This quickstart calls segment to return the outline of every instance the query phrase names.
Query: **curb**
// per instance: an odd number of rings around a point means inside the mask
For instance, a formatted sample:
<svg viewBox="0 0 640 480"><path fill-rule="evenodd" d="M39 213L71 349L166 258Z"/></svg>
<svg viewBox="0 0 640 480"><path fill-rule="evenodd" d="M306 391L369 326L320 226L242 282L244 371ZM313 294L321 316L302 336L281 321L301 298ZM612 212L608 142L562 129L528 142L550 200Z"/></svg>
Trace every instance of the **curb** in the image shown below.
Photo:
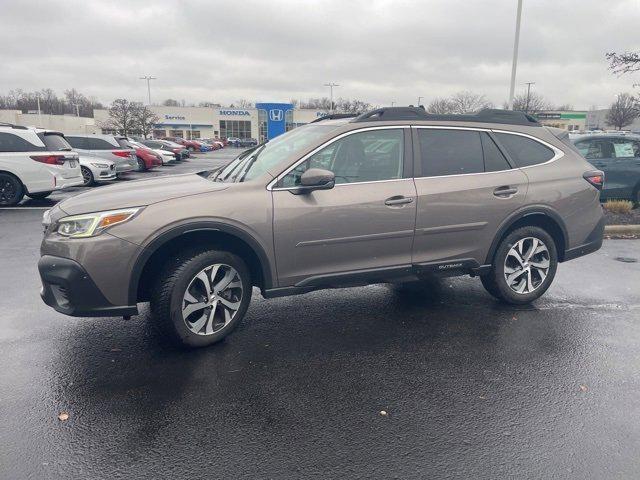
<svg viewBox="0 0 640 480"><path fill-rule="evenodd" d="M631 234L640 235L640 225L606 225L604 232L606 234Z"/></svg>

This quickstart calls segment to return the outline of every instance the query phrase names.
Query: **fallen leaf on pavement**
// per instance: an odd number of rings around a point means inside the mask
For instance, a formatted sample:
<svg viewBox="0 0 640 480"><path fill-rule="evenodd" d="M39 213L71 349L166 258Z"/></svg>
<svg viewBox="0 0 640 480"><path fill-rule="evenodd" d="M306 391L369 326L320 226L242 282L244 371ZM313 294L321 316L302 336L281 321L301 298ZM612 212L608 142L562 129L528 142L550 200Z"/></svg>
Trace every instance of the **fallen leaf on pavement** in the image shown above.
<svg viewBox="0 0 640 480"><path fill-rule="evenodd" d="M58 416L58 419L63 422L68 420L69 416L70 415L66 412L60 412Z"/></svg>

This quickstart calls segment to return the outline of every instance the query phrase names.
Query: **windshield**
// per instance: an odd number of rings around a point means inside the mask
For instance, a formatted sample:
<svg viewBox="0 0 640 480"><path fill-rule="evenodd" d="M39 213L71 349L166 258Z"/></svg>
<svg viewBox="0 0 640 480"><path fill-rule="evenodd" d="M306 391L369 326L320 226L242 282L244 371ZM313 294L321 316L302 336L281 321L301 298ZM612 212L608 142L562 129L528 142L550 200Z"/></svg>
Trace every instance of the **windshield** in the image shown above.
<svg viewBox="0 0 640 480"><path fill-rule="evenodd" d="M243 152L224 168L215 172L210 178L219 182L242 182L257 178L276 165L286 157L297 153L301 153L338 126L335 125L310 125L299 127L266 143L261 144Z"/></svg>

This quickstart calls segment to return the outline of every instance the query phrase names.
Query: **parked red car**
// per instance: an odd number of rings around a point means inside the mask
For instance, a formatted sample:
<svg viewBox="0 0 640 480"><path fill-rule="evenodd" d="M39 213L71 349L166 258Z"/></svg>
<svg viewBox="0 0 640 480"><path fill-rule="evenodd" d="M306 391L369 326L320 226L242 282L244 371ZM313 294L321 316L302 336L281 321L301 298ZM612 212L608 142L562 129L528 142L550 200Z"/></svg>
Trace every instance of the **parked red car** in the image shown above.
<svg viewBox="0 0 640 480"><path fill-rule="evenodd" d="M136 153L137 158L140 171L145 171L156 167L157 166L163 166L162 157L150 149L143 147L134 146Z"/></svg>
<svg viewBox="0 0 640 480"><path fill-rule="evenodd" d="M138 165L138 171L146 171L157 166L162 166L162 157L151 150L137 143L132 141L128 138L123 136L119 137L117 135L116 139L120 145L124 148L134 149L136 154Z"/></svg>
<svg viewBox="0 0 640 480"><path fill-rule="evenodd" d="M201 151L201 145L199 141L193 140L186 140L180 137L164 137L163 140L167 140L176 143L178 143L186 147L189 151L193 152L197 152Z"/></svg>

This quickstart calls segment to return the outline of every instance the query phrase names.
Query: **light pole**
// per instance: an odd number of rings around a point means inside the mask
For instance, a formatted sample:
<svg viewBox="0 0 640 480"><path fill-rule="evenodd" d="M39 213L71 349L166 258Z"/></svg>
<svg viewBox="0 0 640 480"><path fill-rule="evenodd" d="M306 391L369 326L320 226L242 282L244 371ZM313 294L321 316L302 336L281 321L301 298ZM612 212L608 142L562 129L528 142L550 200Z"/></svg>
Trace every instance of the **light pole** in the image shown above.
<svg viewBox="0 0 640 480"><path fill-rule="evenodd" d="M525 109L525 113L529 113L530 92L531 86L531 85L535 85L535 82L525 82L525 83L527 86L527 92Z"/></svg>
<svg viewBox="0 0 640 480"><path fill-rule="evenodd" d="M422 99L425 97L422 96L418 96L418 101L417 106L420 107Z"/></svg>
<svg viewBox="0 0 640 480"><path fill-rule="evenodd" d="M38 115L38 121L41 127L42 123L41 116L40 95L40 92L36 92L37 105Z"/></svg>
<svg viewBox="0 0 640 480"><path fill-rule="evenodd" d="M395 101L392 101L391 103L391 107L394 107L395 103Z"/></svg>
<svg viewBox="0 0 640 480"><path fill-rule="evenodd" d="M514 45L511 76L509 98L508 105L508 109L511 110L513 109L513 104L517 63L519 43L520 30L522 7L522 0L518 0Z"/></svg>
<svg viewBox="0 0 640 480"><path fill-rule="evenodd" d="M148 103L149 107L151 105L150 86L150 81L156 79L156 77L148 76L143 76L145 77L141 77L138 79L146 80L147 84L148 92Z"/></svg>
<svg viewBox="0 0 640 480"><path fill-rule="evenodd" d="M331 82L324 84L324 86L330 87L330 100L331 104L330 113L332 114L334 110L333 93L333 87L337 87L340 86L339 84Z"/></svg>
<svg viewBox="0 0 640 480"><path fill-rule="evenodd" d="M76 107L76 111L77 117L80 117L79 112L79 108L80 104L78 103L77 103L72 104Z"/></svg>

